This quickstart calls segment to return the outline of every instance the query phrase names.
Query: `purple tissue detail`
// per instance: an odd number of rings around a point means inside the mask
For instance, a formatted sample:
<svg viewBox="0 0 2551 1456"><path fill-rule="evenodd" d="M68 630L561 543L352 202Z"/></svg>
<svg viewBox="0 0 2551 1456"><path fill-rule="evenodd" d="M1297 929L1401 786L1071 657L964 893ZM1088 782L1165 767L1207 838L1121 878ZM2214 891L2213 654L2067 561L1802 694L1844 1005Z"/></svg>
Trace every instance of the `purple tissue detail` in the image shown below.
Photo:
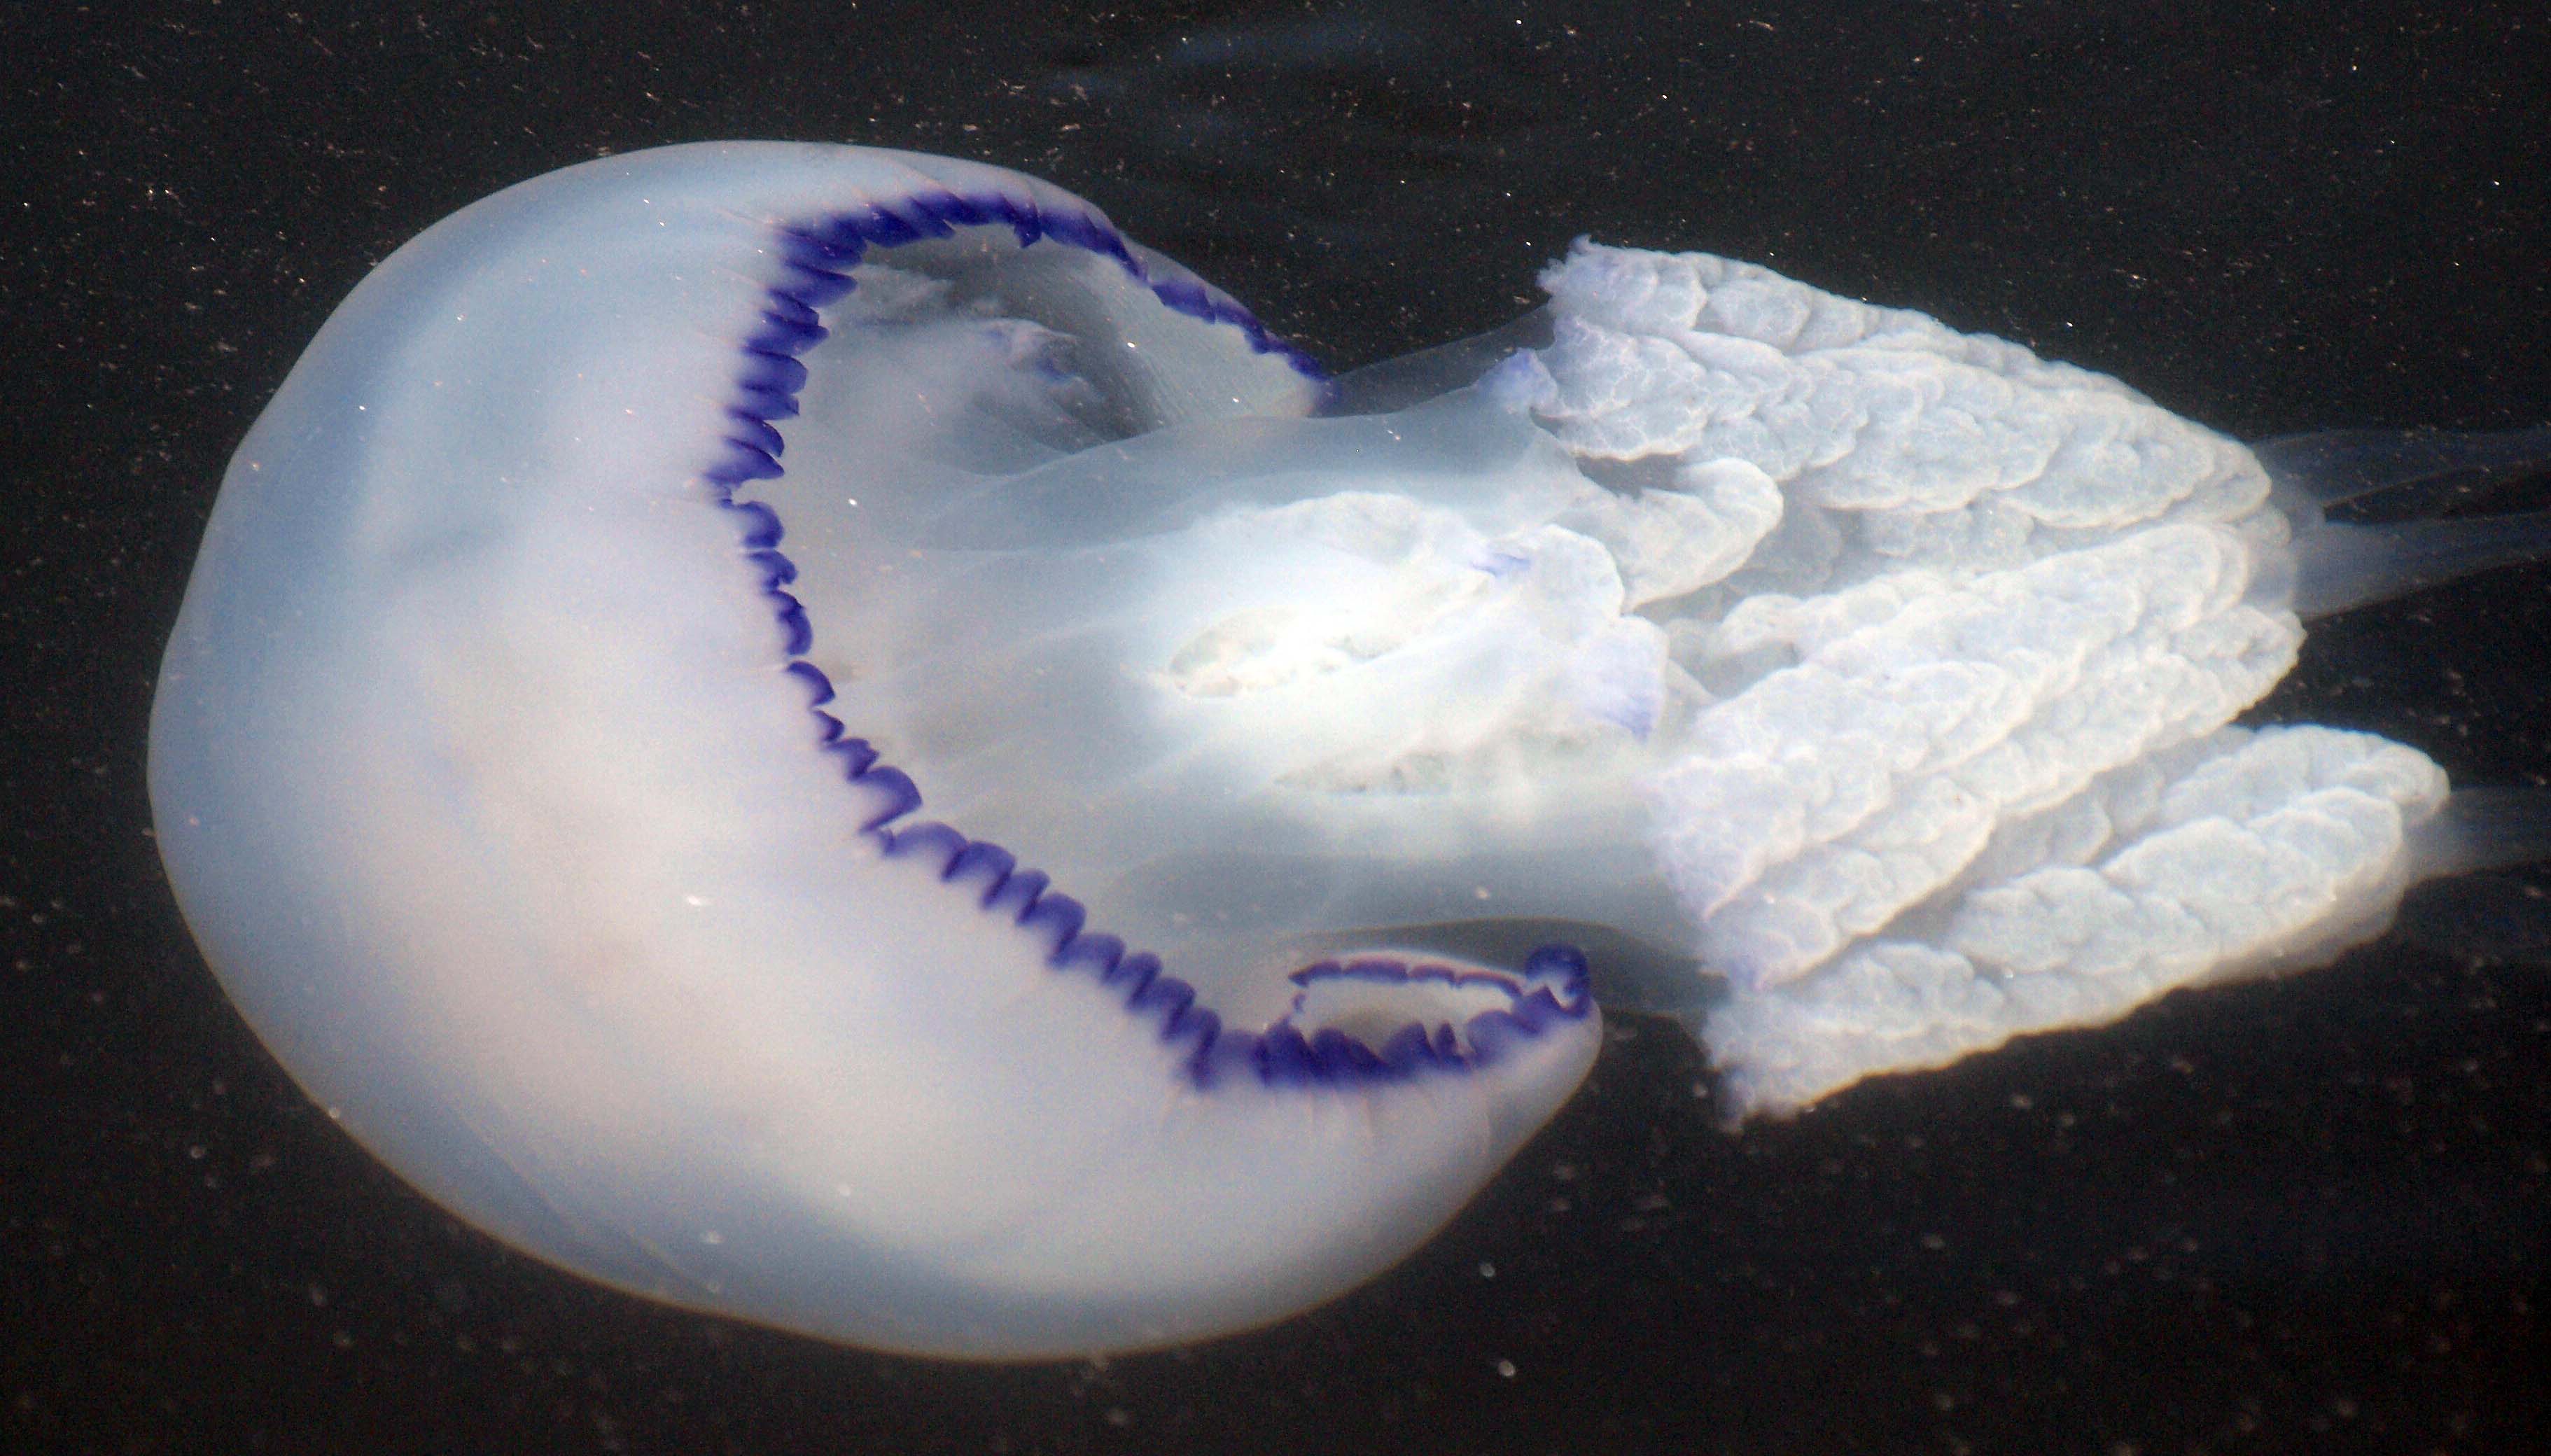
<svg viewBox="0 0 2551 1456"><path fill-rule="evenodd" d="M1119 990L1129 1005L1144 992L1160 974L1162 964L1157 956L1147 952L1134 952L1123 956L1101 980L1101 986Z"/></svg>
<svg viewBox="0 0 2551 1456"><path fill-rule="evenodd" d="M730 408L725 438L728 442L754 448L776 461L785 451L785 440L778 430L764 419Z"/></svg>
<svg viewBox="0 0 2551 1456"><path fill-rule="evenodd" d="M1527 958L1523 969L1528 982L1536 987L1532 996L1545 999L1558 1017L1582 1020L1594 1006L1588 959L1578 947L1563 943L1550 943L1537 948Z"/></svg>
<svg viewBox="0 0 2551 1456"><path fill-rule="evenodd" d="M915 239L947 237L954 231L949 222L923 201L922 194L906 194L875 203L877 213L882 217L890 217L902 226L910 230Z"/></svg>
<svg viewBox="0 0 2551 1456"><path fill-rule="evenodd" d="M724 450L701 473L716 484L731 486L755 479L779 477L784 471L771 455L755 446L730 439L722 442Z"/></svg>
<svg viewBox="0 0 2551 1456"><path fill-rule="evenodd" d="M827 224L819 224L809 227L782 227L779 231L780 246L784 257L797 265L834 271L847 271L861 260L866 245L856 232Z"/></svg>
<svg viewBox="0 0 2551 1456"><path fill-rule="evenodd" d="M998 216L997 203L978 202L955 193L915 194L913 204L941 222L963 225L975 225L994 220Z"/></svg>
<svg viewBox="0 0 2551 1456"><path fill-rule="evenodd" d="M1199 1088L1244 1067L1273 1085L1379 1081L1427 1069L1462 1070L1561 1016L1582 1016L1589 1005L1583 957L1568 947L1544 947L1526 964L1526 980L1559 984L1526 991L1509 976L1377 958L1307 967L1293 976L1299 986L1330 977L1381 983L1492 984L1508 992L1512 1009L1480 1013L1468 1023L1471 1056L1451 1024L1401 1026L1378 1053L1342 1029L1321 1027L1308 1037L1281 1020L1264 1033L1231 1030L1151 953L1129 952L1115 935L1081 934L1087 914L1077 900L1049 890L1045 874L1019 870L1010 853L936 822L885 827L922 806L917 786L822 707L838 697L830 678L803 658L813 632L799 601L783 588L796 579L796 566L776 550L783 525L767 504L735 498L735 486L780 475L785 441L773 422L796 418L808 370L796 358L830 336L818 310L856 287L850 272L870 249L951 234L953 227L1007 223L1022 249L1048 239L1109 258L1169 309L1206 323L1239 329L1255 352L1276 354L1314 384L1327 377L1314 362L1274 335L1242 306L1187 275L1156 279L1121 235L1093 214L1071 210L1047 215L1033 201L925 191L779 230L780 277L766 295L759 326L741 343L730 420L705 477L719 503L745 517L740 545L759 570L788 641L786 670L805 683L826 751L843 757L848 778L887 800L862 827L891 856L936 857L943 880L972 888L984 912L1010 915L1023 930L1047 939L1049 960L1060 969L1085 968L1134 1014L1156 1017L1165 1042L1193 1041L1186 1069Z"/></svg>
<svg viewBox="0 0 2551 1456"><path fill-rule="evenodd" d="M1088 969L1102 986L1125 955L1124 941L1114 935L1095 934L1073 936L1053 958L1056 969L1066 971Z"/></svg>
<svg viewBox="0 0 2551 1456"><path fill-rule="evenodd" d="M845 273L822 267L812 266L792 259L783 267L781 280L775 291L782 297L811 308L819 308L848 294L855 286L852 278Z"/></svg>
<svg viewBox="0 0 2551 1456"><path fill-rule="evenodd" d="M1170 279L1153 284L1153 290L1163 303L1174 310L1198 317L1210 317L1215 312L1212 301L1204 288L1197 282L1185 279Z"/></svg>
<svg viewBox="0 0 2551 1456"><path fill-rule="evenodd" d="M1257 1058L1260 1069L1267 1081L1279 1085L1299 1085L1317 1080L1319 1068L1311 1046L1296 1029L1287 1023L1277 1022L1267 1029L1260 1038Z"/></svg>
<svg viewBox="0 0 2551 1456"><path fill-rule="evenodd" d="M1384 1061L1358 1039L1336 1028L1321 1028L1310 1040L1311 1050L1321 1066L1333 1076L1369 1078L1387 1069Z"/></svg>
<svg viewBox="0 0 2551 1456"><path fill-rule="evenodd" d="M1463 1036L1470 1046L1472 1063L1483 1066L1493 1063L1510 1048L1537 1036L1537 1028L1516 1012L1491 1009L1474 1016L1463 1027Z"/></svg>
<svg viewBox="0 0 2551 1456"><path fill-rule="evenodd" d="M819 708L835 699L836 692L828 676L811 663L800 660L790 662L783 670L803 679L808 685L811 693L809 707Z"/></svg>
<svg viewBox="0 0 2551 1456"><path fill-rule="evenodd" d="M830 336L814 309L782 295L772 294L766 297L760 327L747 337L746 348L762 352L793 355L804 352Z"/></svg>
<svg viewBox="0 0 2551 1456"><path fill-rule="evenodd" d="M775 293L766 295L764 317L777 323L784 323L795 328L824 333L819 314L815 309Z"/></svg>
<svg viewBox="0 0 2551 1456"><path fill-rule="evenodd" d="M1210 1091L1226 1076L1260 1079L1258 1064L1259 1039L1255 1034L1241 1030L1222 1031L1218 1018L1208 1011L1203 1015L1213 1021L1212 1035L1203 1038L1184 1069L1191 1083L1199 1089Z"/></svg>
<svg viewBox="0 0 2551 1456"><path fill-rule="evenodd" d="M872 763L868 767L852 775L854 780L886 796L889 806L873 815L862 824L861 829L873 831L919 808L922 801L919 791L910 779L899 770Z"/></svg>
<svg viewBox="0 0 2551 1456"><path fill-rule="evenodd" d="M1107 253L1106 245L1114 235L1086 213L1068 212L1043 214L1044 234L1055 241L1091 252Z"/></svg>
<svg viewBox="0 0 2551 1456"><path fill-rule="evenodd" d="M845 218L846 222L868 242L882 248L891 248L919 240L924 234L912 223L881 208L877 208L863 216Z"/></svg>
<svg viewBox="0 0 2551 1456"><path fill-rule="evenodd" d="M797 569L791 560L776 550L763 549L747 552L747 559L764 572L763 587L767 592L794 582L797 576Z"/></svg>
<svg viewBox="0 0 2551 1456"><path fill-rule="evenodd" d="M1291 1016L1305 1011L1308 987L1324 982L1401 985L1432 983L1458 987L1490 987L1506 994L1507 1005L1475 1014L1458 1034L1450 1024L1439 1024L1432 1033L1414 1021L1393 1032L1378 1055L1362 1041L1334 1028L1319 1028L1309 1038L1321 1076L1367 1080L1402 1076L1426 1066L1454 1069L1484 1064L1518 1040L1535 1037L1561 1021L1582 1018L1591 1008L1584 956L1573 947L1554 944L1538 948L1527 960L1524 978L1488 970L1464 970L1441 964L1408 964L1385 956L1316 963L1292 973L1291 980L1306 990L1295 996Z"/></svg>
<svg viewBox="0 0 2551 1456"><path fill-rule="evenodd" d="M1386 1065L1406 1073L1443 1064L1425 1028L1413 1021L1400 1028L1387 1039L1379 1055Z"/></svg>
<svg viewBox="0 0 2551 1456"><path fill-rule="evenodd" d="M742 419L765 422L795 418L800 410L794 395L743 390L729 406L729 413Z"/></svg>
<svg viewBox="0 0 2551 1456"><path fill-rule="evenodd" d="M1162 1028L1163 1041L1173 1044L1182 1039L1191 1041L1194 1045L1188 1064L1190 1069L1210 1061L1218 1042L1224 1038L1220 1017L1209 1008L1193 1007L1180 1012Z"/></svg>
<svg viewBox="0 0 2551 1456"><path fill-rule="evenodd" d="M1206 1044L1219 1034L1219 1016L1210 1009L1197 1004L1193 988L1173 976L1156 977L1146 994L1155 1005L1169 1008L1161 1024L1163 1040L1173 1042L1183 1038L1198 1038Z"/></svg>
<svg viewBox="0 0 2551 1456"><path fill-rule="evenodd" d="M739 385L729 406L731 410L767 422L797 418L800 407L796 394L779 390L757 389Z"/></svg>
<svg viewBox="0 0 2551 1456"><path fill-rule="evenodd" d="M799 657L811 648L813 640L812 625L802 605L795 597L784 591L772 589L765 594L781 603L775 615L784 635L784 653L791 658Z"/></svg>
<svg viewBox="0 0 2551 1456"><path fill-rule="evenodd" d="M943 877L949 867L968 847L969 842L961 832L946 824L930 821L895 829L885 836L884 851L889 858L919 858L936 865Z"/></svg>
<svg viewBox="0 0 2551 1456"><path fill-rule="evenodd" d="M728 508L745 516L748 522L741 541L750 554L776 547L783 538L784 528L775 512L766 505L754 501L729 501Z"/></svg>
<svg viewBox="0 0 2551 1456"><path fill-rule="evenodd" d="M953 884L979 884L978 906L987 906L1016 867L1015 858L997 846L983 842L974 842L957 857L943 874L943 878Z"/></svg>
<svg viewBox="0 0 2551 1456"><path fill-rule="evenodd" d="M1174 1023L1194 1001L1194 991L1186 983L1173 976L1155 975L1136 992L1127 999L1128 1008L1138 1014L1153 1014L1161 1017L1165 1034L1172 1030Z"/></svg>
<svg viewBox="0 0 2551 1456"><path fill-rule="evenodd" d="M1447 965L1428 963L1412 965L1392 958L1371 957L1348 963L1328 962L1316 963L1293 972L1288 979L1302 988L1321 981L1338 980L1377 984L1404 984L1414 982L1435 982L1456 986L1489 985L1512 993L1522 989L1515 978L1506 974L1487 970L1460 970Z"/></svg>
<svg viewBox="0 0 2551 1456"><path fill-rule="evenodd" d="M761 392L799 393L809 377L806 365L792 357L755 351L749 348L743 354L743 364L737 382L746 389Z"/></svg>
<svg viewBox="0 0 2551 1456"><path fill-rule="evenodd" d="M1563 1013L1556 999L1545 989L1537 989L1515 1001L1509 1012L1526 1032L1537 1033L1562 1017Z"/></svg>
<svg viewBox="0 0 2551 1456"><path fill-rule="evenodd" d="M1049 958L1057 957L1070 945L1087 919L1085 908L1071 896L1059 893L1049 893L1042 896L1017 918L1022 929L1050 937Z"/></svg>
<svg viewBox="0 0 2551 1456"><path fill-rule="evenodd" d="M1563 943L1550 943L1536 948L1528 957L1523 968L1524 975L1530 979L1556 978L1581 982L1589 976L1590 968L1587 958L1578 947Z"/></svg>
<svg viewBox="0 0 2551 1456"><path fill-rule="evenodd" d="M1044 873L1031 870L1014 870L995 890L984 899L982 908L989 914L1006 914L1022 924L1028 912L1050 884L1050 879Z"/></svg>

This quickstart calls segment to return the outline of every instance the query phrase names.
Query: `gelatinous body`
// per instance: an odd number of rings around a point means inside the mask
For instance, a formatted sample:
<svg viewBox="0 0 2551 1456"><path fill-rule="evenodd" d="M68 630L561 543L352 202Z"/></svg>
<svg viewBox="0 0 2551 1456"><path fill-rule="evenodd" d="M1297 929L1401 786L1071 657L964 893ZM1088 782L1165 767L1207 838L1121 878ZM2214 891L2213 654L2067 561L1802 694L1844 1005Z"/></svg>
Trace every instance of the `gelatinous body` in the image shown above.
<svg viewBox="0 0 2551 1456"><path fill-rule="evenodd" d="M1742 1107L1793 1107L1874 1072L1941 1064L2025 1031L2105 1021L2173 987L2321 956L2382 924L2446 794L2421 755L2358 733L2229 726L2295 660L2296 523L2253 455L2101 377L1719 260L1582 247L1545 276L1554 304L1531 340L1331 384L1231 302L1057 189L994 167L860 149L745 144L670 149L570 167L476 204L400 250L334 316L241 449L224 483L154 703L151 782L162 849L189 920L232 995L295 1077L405 1177L501 1238L599 1279L680 1302L880 1347L992 1357L1099 1351L1195 1338L1282 1316L1369 1278L1439 1227L1573 1092L1600 1037L1579 940L1698 1027ZM1461 386L1411 404L1408 379L1449 367Z"/></svg>

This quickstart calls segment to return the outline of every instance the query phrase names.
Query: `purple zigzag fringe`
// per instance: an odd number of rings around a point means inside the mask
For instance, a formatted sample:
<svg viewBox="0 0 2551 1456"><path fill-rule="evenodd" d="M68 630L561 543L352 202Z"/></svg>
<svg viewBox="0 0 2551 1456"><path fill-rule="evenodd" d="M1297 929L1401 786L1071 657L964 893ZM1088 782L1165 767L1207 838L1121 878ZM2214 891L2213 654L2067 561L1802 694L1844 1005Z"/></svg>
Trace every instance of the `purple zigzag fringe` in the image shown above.
<svg viewBox="0 0 2551 1456"><path fill-rule="evenodd" d="M1007 915L1042 946L1049 963L1118 996L1129 1013L1154 1019L1165 1042L1186 1046L1185 1071L1199 1088L1245 1073L1270 1086L1307 1088L1386 1082L1433 1072L1466 1072L1494 1060L1503 1048L1590 1011L1586 961L1573 946L1544 946L1528 959L1522 977L1383 959L1314 965L1293 974L1297 986L1340 978L1387 984L1490 985L1508 993L1510 1006L1475 1014L1462 1025L1406 1023L1377 1050L1335 1027L1305 1035L1284 1018L1259 1033L1229 1028L1151 953L1129 951L1119 937L1085 931L1085 908L1000 848L937 822L906 822L923 801L916 785L825 708L837 695L828 677L809 661L813 627L790 586L798 570L777 548L785 528L768 505L735 498L739 486L781 476L785 441L775 422L795 418L808 370L796 357L830 337L818 311L854 290L850 272L869 250L949 235L958 226L1007 225L1023 249L1045 239L1107 257L1175 313L1242 331L1254 352L1276 355L1308 379L1326 381L1317 364L1272 333L1238 303L1186 277L1155 280L1121 235L1091 213L1048 212L1006 198L940 192L890 198L865 210L792 223L779 229L783 274L765 296L759 325L745 340L719 452L702 473L720 505L740 517L740 545L759 572L784 639L788 672L805 682L822 750L841 757L847 777L884 803L860 826L891 857L935 857L943 883L973 893L982 912Z"/></svg>

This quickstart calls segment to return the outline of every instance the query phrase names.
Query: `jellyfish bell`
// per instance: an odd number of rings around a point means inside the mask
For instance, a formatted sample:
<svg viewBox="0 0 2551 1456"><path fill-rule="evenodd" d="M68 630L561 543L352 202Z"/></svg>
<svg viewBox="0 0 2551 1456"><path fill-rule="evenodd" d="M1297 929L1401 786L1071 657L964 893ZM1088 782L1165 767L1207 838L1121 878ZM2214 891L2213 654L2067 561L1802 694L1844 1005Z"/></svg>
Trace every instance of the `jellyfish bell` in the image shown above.
<svg viewBox="0 0 2551 1456"><path fill-rule="evenodd" d="M151 770L155 821L178 899L225 987L282 1063L347 1128L429 1195L515 1246L642 1294L868 1345L974 1357L1084 1353L1196 1338L1289 1314L1383 1269L1444 1221L1582 1079L1600 1034L1579 960L1563 950L1494 967L1366 953L1284 963L1260 987L1247 940L1142 941L1151 924L1049 873L1064 840L1127 813L1066 756L984 742L939 693L875 724L858 714L886 683L965 678L1075 739L1131 717L1056 625L964 610L968 583L863 541L859 522L953 535L969 560L1014 562L980 589L1069 600L1075 583L1036 565L1057 541L1100 535L1059 494L1045 522L957 498L963 483L1192 433L1211 418L1300 415L1315 381L1242 310L1054 188L984 166L843 148L684 148L569 169L467 208L387 260L334 315L242 446L216 504L154 702ZM933 757L1050 789L1032 810L965 825L966 789ZM1127 468L1122 512L1176 512L1175 479ZM1240 912L1273 890L1195 873L1200 910ZM827 448L875 469L784 499ZM875 622L843 623L816 580L869 602Z"/></svg>
<svg viewBox="0 0 2551 1456"><path fill-rule="evenodd" d="M1551 307L1498 334L1331 382L1227 298L1057 188L995 167L865 149L736 143L667 149L568 167L466 208L397 252L332 317L242 446L218 498L154 699L150 781L161 848L185 915L229 992L295 1079L411 1183L503 1240L586 1275L670 1301L877 1347L989 1359L1096 1352L1202 1338L1307 1308L1385 1268L1437 1229L1570 1096L1601 1035L1588 978L1624 964L1636 1002L1693 1024L1743 1108L1793 1108L1872 1073L1942 1064L2027 1031L2103 1022L2176 986L2322 957L2376 929L2409 878L2484 857L2424 757L2368 735L2231 724L2293 665L2301 596L2325 607L2457 558L2440 538L2340 540L2249 452L2101 377L1717 259L1580 247L1545 275Z"/></svg>

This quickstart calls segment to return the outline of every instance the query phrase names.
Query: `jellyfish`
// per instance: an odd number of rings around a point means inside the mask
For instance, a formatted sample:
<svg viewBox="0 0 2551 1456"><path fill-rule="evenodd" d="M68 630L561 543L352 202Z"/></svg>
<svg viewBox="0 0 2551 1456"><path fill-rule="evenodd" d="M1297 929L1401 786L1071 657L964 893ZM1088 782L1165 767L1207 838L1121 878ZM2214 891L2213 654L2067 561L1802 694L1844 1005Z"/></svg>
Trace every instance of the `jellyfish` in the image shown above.
<svg viewBox="0 0 2551 1456"><path fill-rule="evenodd" d="M1229 298L1051 184L973 162L857 148L705 143L591 161L515 186L441 222L386 260L329 320L237 452L216 501L153 705L150 795L170 883L209 963L267 1047L328 1113L422 1192L515 1248L642 1296L873 1348L985 1360L1088 1354L1194 1340L1282 1318L1371 1279L1429 1237L1570 1097L1596 1056L1603 998L1691 1026L1740 1113L1794 1110L1870 1075L1941 1066L2025 1033L2099 1025L2175 988L2321 962L2381 929L2405 884L2540 841L2530 800L2456 795L2417 750L2357 732L2233 722L2294 665L2302 618L2538 547L2533 519L2364 529L2322 516L2347 491L2439 472L2527 468L2545 441L2317 437L2261 456L2102 376L1720 259L1579 245L1542 275L1548 306L1484 337L1332 379Z"/></svg>

